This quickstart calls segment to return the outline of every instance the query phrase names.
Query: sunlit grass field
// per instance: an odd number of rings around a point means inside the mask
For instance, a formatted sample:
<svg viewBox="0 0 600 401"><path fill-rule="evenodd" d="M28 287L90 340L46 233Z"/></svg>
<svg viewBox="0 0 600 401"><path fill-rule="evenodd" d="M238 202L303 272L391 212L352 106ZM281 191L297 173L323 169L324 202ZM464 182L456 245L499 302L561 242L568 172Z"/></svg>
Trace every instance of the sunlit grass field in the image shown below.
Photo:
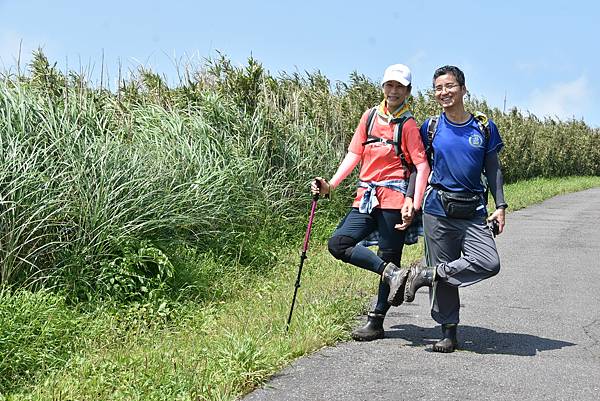
<svg viewBox="0 0 600 401"><path fill-rule="evenodd" d="M325 249L326 240L350 204L356 177L347 178L330 201L319 201L311 243L291 327L285 330L310 205L309 182L315 175L331 176L342 159L361 113L381 100L378 85L357 72L346 82L332 82L320 73L270 75L255 58L239 68L223 57L183 71L179 84L169 88L162 77L144 68L121 80L113 90L93 84L80 72L60 71L39 51L25 74L0 73L0 367L0 398L19 400L231 400L249 391L291 360L326 345L347 339L356 317L365 311L377 284L377 277L334 260ZM504 113L477 99L468 99L468 109L483 111L497 123L506 146L501 156L511 211L558 194L600 185L600 133L582 122L545 120L513 110ZM430 93L413 93L410 102L418 123L439 111ZM405 248L404 263L419 258L423 250L418 245Z"/></svg>
<svg viewBox="0 0 600 401"><path fill-rule="evenodd" d="M19 360L43 360L37 353L46 353L45 359L52 363L54 356L61 361L48 370L34 380L13 388L7 400L44 400L63 399L148 400L171 399L194 400L233 400L254 388L295 358L336 342L347 340L358 315L366 311L376 290L377 278L370 273L334 260L327 252L323 235L335 224L317 214L315 221L315 236L310 244L290 330L286 333L286 323L298 267L302 236L300 232L295 246L281 250L271 271L259 277L248 277L241 273L228 279L227 297L215 302L178 304L175 311L165 311L164 319L159 312L137 307L115 310L109 307L79 312L63 304L58 296L41 292L34 294L26 292L2 296L2 328L11 318L31 319L30 325L23 324L19 329L29 328L30 332L10 333L17 336L35 338L34 333L46 333L46 340L18 350ZM538 179L506 185L506 198L515 210L558 194L575 191L600 185L600 177L576 177L565 179ZM408 264L422 255L421 243L406 248L403 261ZM3 308L10 299L13 306L10 311ZM329 205L321 200L317 207L324 209Z"/></svg>

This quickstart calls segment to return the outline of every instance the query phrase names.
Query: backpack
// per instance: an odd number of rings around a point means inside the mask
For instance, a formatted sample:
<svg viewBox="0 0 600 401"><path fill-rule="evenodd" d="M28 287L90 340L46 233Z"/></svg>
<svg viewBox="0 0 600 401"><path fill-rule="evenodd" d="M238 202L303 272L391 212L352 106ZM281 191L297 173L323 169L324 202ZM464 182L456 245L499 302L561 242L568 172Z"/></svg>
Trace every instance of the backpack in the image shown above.
<svg viewBox="0 0 600 401"><path fill-rule="evenodd" d="M403 166L408 170L409 166L401 147L402 139L402 131L404 123L409 119L414 118L409 110L391 121L397 123L394 133L394 137L393 141L372 135L371 133L373 126L377 109L377 106L370 109L366 125L366 132L367 140L362 145L364 146L372 143L381 142L394 145L396 155L400 157ZM409 245L417 243L419 236L424 236L423 231L422 218L420 213L416 214L412 223L406 230L404 244ZM369 246L378 245L379 239L379 233L376 229L358 244L368 247ZM415 172L411 169L411 175Z"/></svg>
<svg viewBox="0 0 600 401"><path fill-rule="evenodd" d="M402 165L406 168L408 167L408 163L404 154L401 148L402 140L402 131L404 123L409 119L414 118L411 112L407 111L397 118L392 119L392 122L397 123L394 133L393 140L386 139L372 135L371 133L375 119L377 110L377 106L370 109L366 125L366 132L367 140L362 143L363 146L374 143L381 142L393 145L396 155L400 157Z"/></svg>

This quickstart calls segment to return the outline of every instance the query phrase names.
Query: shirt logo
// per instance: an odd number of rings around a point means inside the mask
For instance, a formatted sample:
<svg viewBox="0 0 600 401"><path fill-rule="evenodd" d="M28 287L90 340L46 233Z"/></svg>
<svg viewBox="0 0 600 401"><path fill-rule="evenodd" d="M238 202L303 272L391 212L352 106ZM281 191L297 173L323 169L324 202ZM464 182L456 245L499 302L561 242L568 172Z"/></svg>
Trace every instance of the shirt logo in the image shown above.
<svg viewBox="0 0 600 401"><path fill-rule="evenodd" d="M481 148L483 147L484 139L481 134L477 133L473 134L469 137L469 144L474 147L477 148Z"/></svg>

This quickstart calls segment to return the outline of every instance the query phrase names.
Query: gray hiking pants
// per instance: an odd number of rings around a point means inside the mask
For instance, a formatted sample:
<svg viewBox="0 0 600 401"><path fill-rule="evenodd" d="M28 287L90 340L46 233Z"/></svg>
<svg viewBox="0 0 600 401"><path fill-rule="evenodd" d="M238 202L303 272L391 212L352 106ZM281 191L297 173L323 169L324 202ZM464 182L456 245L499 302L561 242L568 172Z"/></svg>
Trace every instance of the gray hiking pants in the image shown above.
<svg viewBox="0 0 600 401"><path fill-rule="evenodd" d="M431 316L439 324L458 324L460 304L458 288L468 286L493 276L499 272L500 263L494 240L484 218L464 219L449 218L432 215L424 213L423 219L425 238L427 265L436 266L438 279L430 292L430 297L433 297Z"/></svg>

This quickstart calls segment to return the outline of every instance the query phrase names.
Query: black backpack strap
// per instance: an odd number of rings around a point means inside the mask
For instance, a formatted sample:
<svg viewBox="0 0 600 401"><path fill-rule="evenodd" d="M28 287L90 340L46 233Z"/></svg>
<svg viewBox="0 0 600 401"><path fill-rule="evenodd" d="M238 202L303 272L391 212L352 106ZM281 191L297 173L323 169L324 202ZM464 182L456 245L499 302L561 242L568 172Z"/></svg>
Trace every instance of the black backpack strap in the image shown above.
<svg viewBox="0 0 600 401"><path fill-rule="evenodd" d="M374 118L376 114L377 108L377 106L375 106L370 109L368 117L366 124L366 131L365 133L368 138L372 130L374 122Z"/></svg>
<svg viewBox="0 0 600 401"><path fill-rule="evenodd" d="M408 167L408 163L404 154L401 147L402 143L402 132L404 124L410 119L413 118L412 114L408 114L403 117L399 118L394 132L394 139L393 143L396 153L400 158L403 166Z"/></svg>
<svg viewBox="0 0 600 401"><path fill-rule="evenodd" d="M363 146L377 142L385 142L385 140L381 138L377 137L371 135L371 131L372 131L375 119L377 109L377 105L376 107L371 108L369 112L365 127L365 131L366 141L362 143Z"/></svg>
<svg viewBox="0 0 600 401"><path fill-rule="evenodd" d="M412 118L415 119L410 111L407 111L397 118L393 119L392 122L397 124L394 133L394 145L396 154L402 158L404 164L405 158L401 149L402 139L402 130L405 123L408 119Z"/></svg>
<svg viewBox="0 0 600 401"><path fill-rule="evenodd" d="M490 131L489 120L487 116L483 113L478 111L473 114L481 132L483 133L485 138L486 144L489 142L491 134Z"/></svg>
<svg viewBox="0 0 600 401"><path fill-rule="evenodd" d="M369 113L366 128L367 140L362 144L363 146L374 143L380 142L394 146L395 153L400 157L403 166L408 166L406 159L401 147L402 141L402 130L405 123L409 118L414 118L410 112L406 112L401 116L391 121L396 124L393 140L386 139L372 135L371 133L376 113L376 107L373 107Z"/></svg>
<svg viewBox="0 0 600 401"><path fill-rule="evenodd" d="M363 146L366 145L374 143L381 142L387 144L396 146L394 145L396 144L394 141L378 137L374 136L368 136L366 141L362 143Z"/></svg>
<svg viewBox="0 0 600 401"><path fill-rule="evenodd" d="M439 115L431 116L428 121L427 130L427 134L428 142L425 150L431 167L433 164L433 141L437 128L439 120Z"/></svg>

